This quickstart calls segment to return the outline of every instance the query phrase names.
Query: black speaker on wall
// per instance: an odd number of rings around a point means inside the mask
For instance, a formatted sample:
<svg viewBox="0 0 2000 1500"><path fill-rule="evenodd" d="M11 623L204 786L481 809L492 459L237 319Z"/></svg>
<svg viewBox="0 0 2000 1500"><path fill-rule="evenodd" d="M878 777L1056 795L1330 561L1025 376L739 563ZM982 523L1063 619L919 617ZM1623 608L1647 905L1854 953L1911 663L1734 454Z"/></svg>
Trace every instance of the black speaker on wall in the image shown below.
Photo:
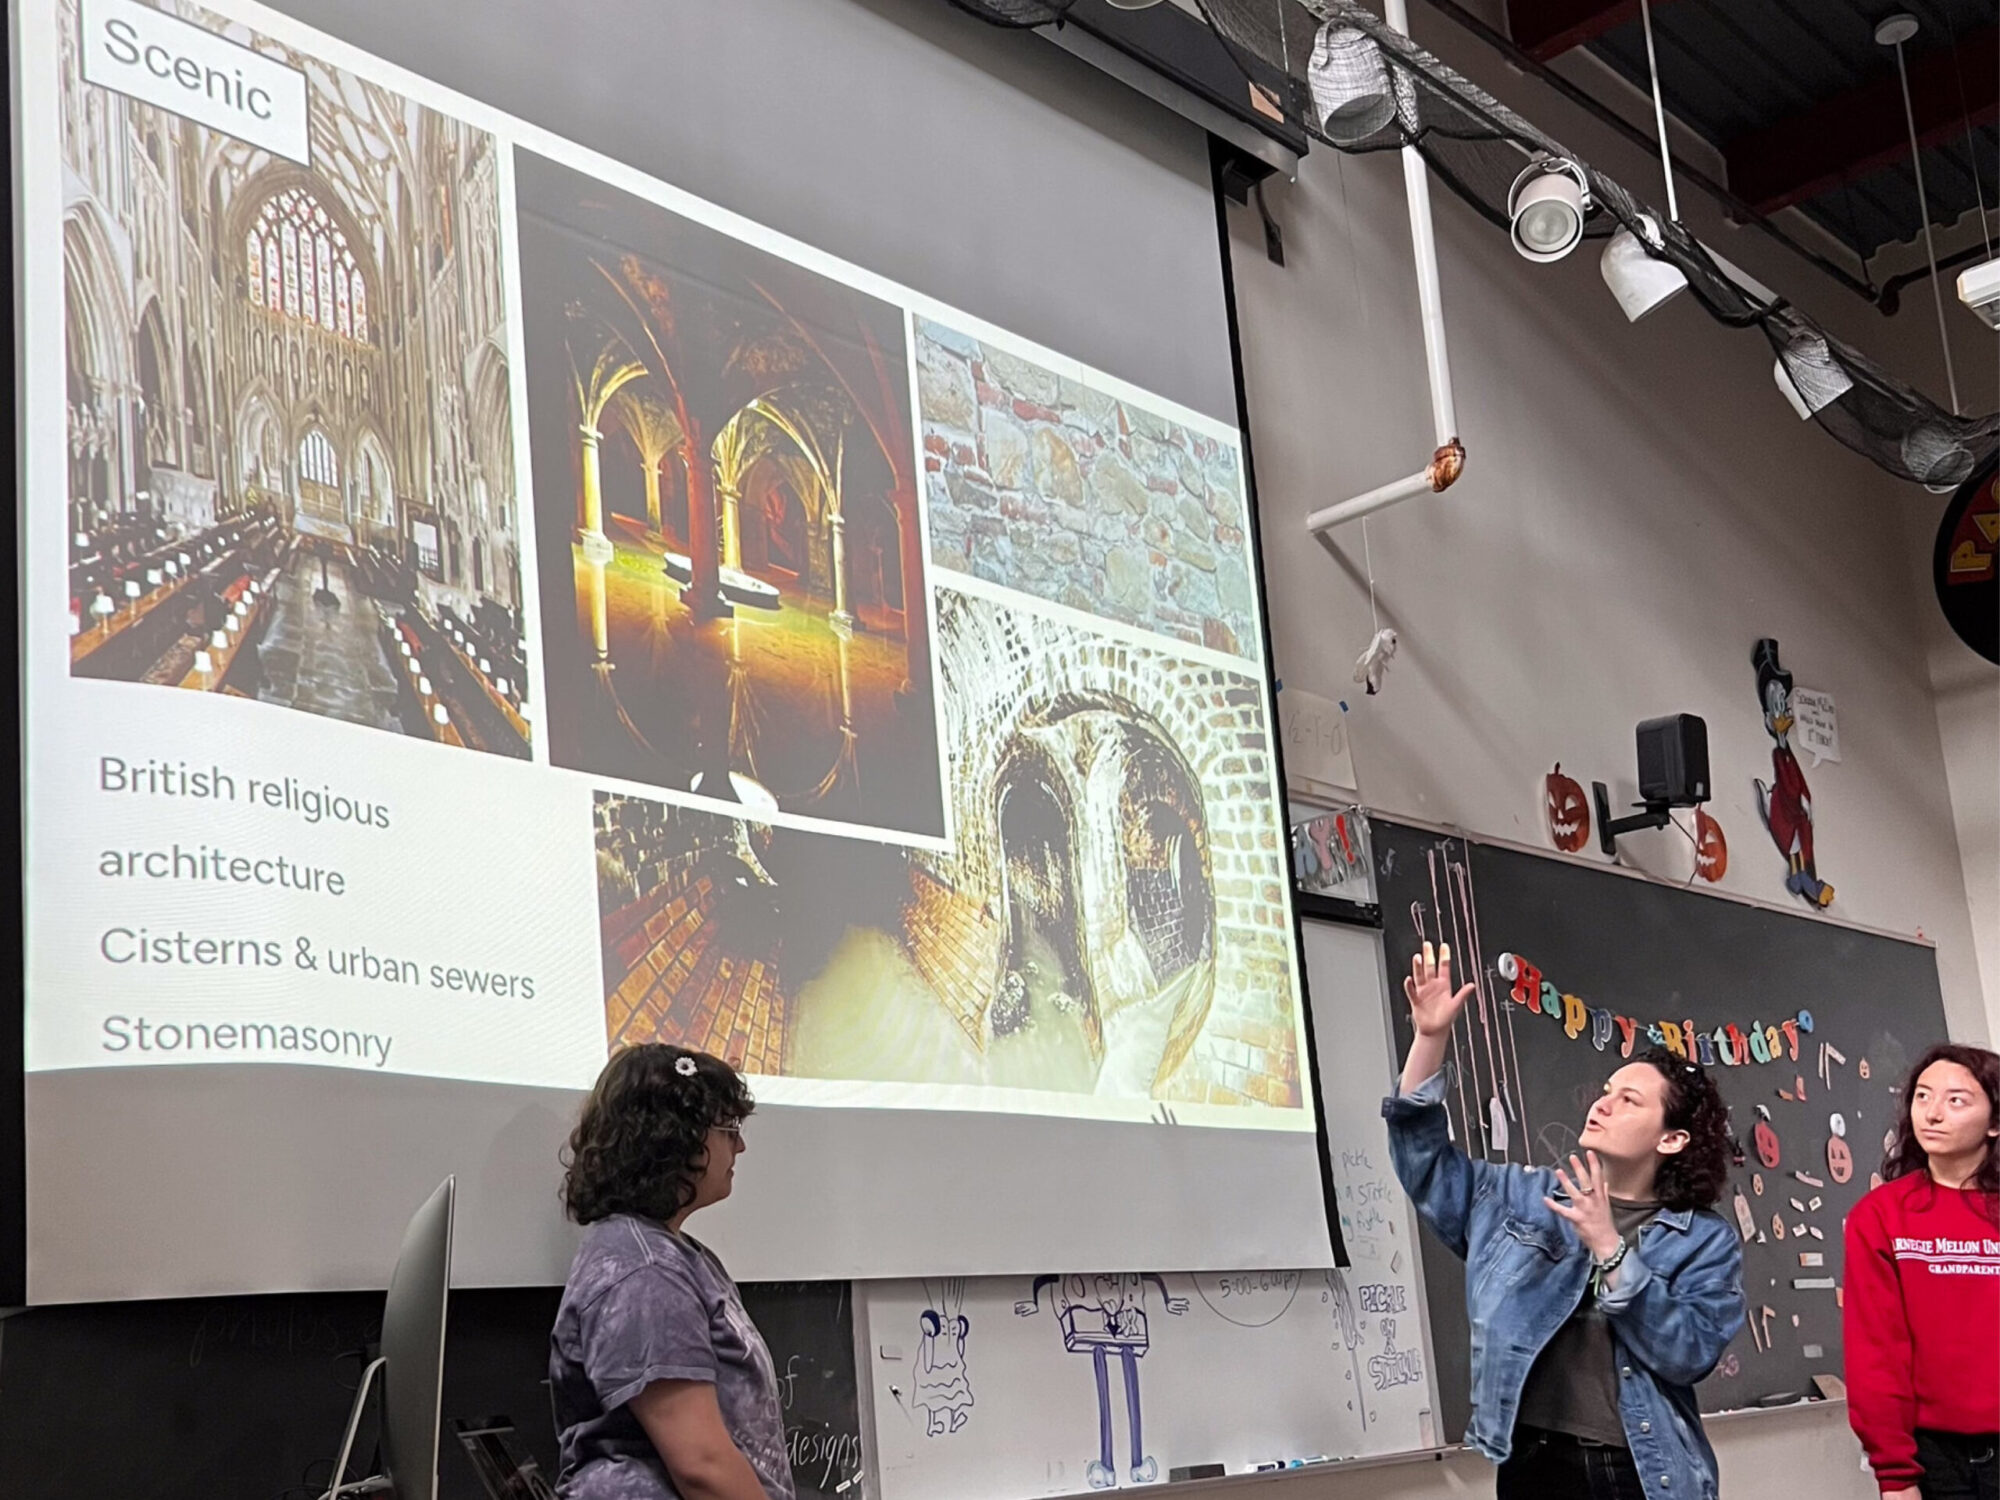
<svg viewBox="0 0 2000 1500"><path fill-rule="evenodd" d="M1635 731L1640 797L1639 811L1625 818L1611 818L1607 786L1602 782L1593 782L1593 794L1601 851L1607 856L1616 856L1616 839L1624 833L1667 827L1671 821L1670 808L1696 806L1710 799L1710 774L1705 720L1692 714L1679 714L1642 721Z"/></svg>
<svg viewBox="0 0 2000 1500"><path fill-rule="evenodd" d="M1705 721L1696 715L1679 714L1642 721L1636 731L1639 796L1647 804L1663 803L1669 807L1692 807L1709 800L1710 790L1708 746Z"/></svg>

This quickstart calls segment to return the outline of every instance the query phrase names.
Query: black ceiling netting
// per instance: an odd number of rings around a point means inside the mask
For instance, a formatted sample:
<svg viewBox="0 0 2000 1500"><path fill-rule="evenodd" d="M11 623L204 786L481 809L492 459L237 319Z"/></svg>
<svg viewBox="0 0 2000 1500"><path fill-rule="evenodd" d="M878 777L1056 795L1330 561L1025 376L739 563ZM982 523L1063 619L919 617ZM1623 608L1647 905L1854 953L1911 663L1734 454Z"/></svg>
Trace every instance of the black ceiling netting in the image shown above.
<svg viewBox="0 0 2000 1500"><path fill-rule="evenodd" d="M1691 293L1714 318L1730 326L1760 328L1774 349L1794 404L1836 439L1899 478L1949 491L2000 448L2000 415L1955 416L1839 339L1781 298L1769 299L1730 276L1690 234L1377 17L1349 0L1198 0L1210 27L1251 84L1258 86L1291 124L1331 148L1355 153L1416 147L1436 177L1503 232L1510 232L1509 196L1524 168L1537 161L1567 162L1588 193L1585 238L1602 238L1629 229L1634 250L1678 269ZM998 25L1029 27L1061 22L1074 0L948 0L951 4Z"/></svg>

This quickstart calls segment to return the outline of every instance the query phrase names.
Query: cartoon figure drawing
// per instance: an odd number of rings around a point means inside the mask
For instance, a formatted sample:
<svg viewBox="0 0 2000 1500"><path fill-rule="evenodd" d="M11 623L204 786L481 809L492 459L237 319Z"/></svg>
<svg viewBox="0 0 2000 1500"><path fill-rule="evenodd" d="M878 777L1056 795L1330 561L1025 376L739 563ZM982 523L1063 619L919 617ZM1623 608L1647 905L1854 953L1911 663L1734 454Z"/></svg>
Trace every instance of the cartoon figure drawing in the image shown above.
<svg viewBox="0 0 2000 1500"><path fill-rule="evenodd" d="M1151 1347L1144 1290L1148 1281L1157 1287L1168 1314L1179 1317L1188 1310L1189 1300L1172 1294L1161 1276L1153 1273L1041 1276L1033 1283L1031 1299L1016 1303L1016 1316L1035 1316L1045 1290L1056 1288L1051 1300L1063 1334L1065 1351L1075 1354L1087 1352L1092 1356L1097 1388L1100 1444L1099 1457L1086 1466L1086 1480L1093 1490L1117 1486L1109 1380L1109 1359L1115 1353L1122 1365L1130 1434L1131 1479L1134 1484L1152 1484L1159 1476L1158 1463L1144 1449L1137 1362Z"/></svg>
<svg viewBox="0 0 2000 1500"><path fill-rule="evenodd" d="M1794 677L1779 664L1777 640L1765 637L1757 642L1752 655L1767 730L1773 740L1774 785L1768 787L1760 780L1754 780L1760 815L1788 864L1787 889L1817 909L1825 909L1836 898L1833 887L1816 876L1811 798L1804 774L1787 738L1795 720L1790 706Z"/></svg>
<svg viewBox="0 0 2000 1500"><path fill-rule="evenodd" d="M937 1437L960 1431L975 1403L965 1359L965 1344L970 1322L962 1315L965 1287L963 1278L936 1283L924 1282L928 1306L920 1316L920 1340L914 1375L913 1405L926 1413L926 1436Z"/></svg>

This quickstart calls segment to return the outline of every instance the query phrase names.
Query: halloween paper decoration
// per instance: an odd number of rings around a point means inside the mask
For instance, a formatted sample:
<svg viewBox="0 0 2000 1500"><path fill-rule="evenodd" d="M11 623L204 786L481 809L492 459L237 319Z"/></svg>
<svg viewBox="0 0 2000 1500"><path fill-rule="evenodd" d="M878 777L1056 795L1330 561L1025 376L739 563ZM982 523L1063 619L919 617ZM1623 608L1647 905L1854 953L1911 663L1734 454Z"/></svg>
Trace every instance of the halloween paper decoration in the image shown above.
<svg viewBox="0 0 2000 1500"><path fill-rule="evenodd" d="M1776 1169L1780 1166L1781 1155L1779 1138L1769 1122L1764 1120L1758 1120L1753 1131L1753 1138L1756 1154L1760 1162L1768 1169Z"/></svg>
<svg viewBox="0 0 2000 1500"><path fill-rule="evenodd" d="M1870 1077L1870 1066L1868 1060L1864 1057L1859 1060L1857 1067L1857 1071L1859 1078L1865 1081Z"/></svg>
<svg viewBox="0 0 2000 1500"><path fill-rule="evenodd" d="M1835 1135L1828 1138L1826 1149L1827 1162L1829 1173L1835 1183L1844 1184L1850 1180L1853 1170L1853 1161L1849 1146L1842 1136Z"/></svg>
<svg viewBox="0 0 2000 1500"><path fill-rule="evenodd" d="M1942 519L1934 548L1933 577L1939 604L1952 628L1967 645L1990 662L2000 662L2000 497L1996 497L1996 469L1991 459L1957 490Z"/></svg>
<svg viewBox="0 0 2000 1500"><path fill-rule="evenodd" d="M1780 1215L1774 1214L1772 1220L1772 1235L1781 1242L1786 1236L1787 1231Z"/></svg>
<svg viewBox="0 0 2000 1500"><path fill-rule="evenodd" d="M1552 841L1559 850L1572 853L1583 849L1589 840L1591 823L1588 800L1577 780L1562 774L1559 761L1546 779L1545 811Z"/></svg>
<svg viewBox="0 0 2000 1500"><path fill-rule="evenodd" d="M1769 786L1753 778L1760 815L1787 864L1786 888L1819 911L1834 901L1834 888L1817 877L1813 848L1813 820L1811 796L1803 772L1788 740L1795 720L1791 710L1792 674L1779 664L1777 640L1765 637L1756 643L1752 656L1767 731L1773 740L1773 783Z"/></svg>
<svg viewBox="0 0 2000 1500"><path fill-rule="evenodd" d="M1722 880L1728 868L1728 849L1721 825L1703 809L1697 808L1695 815L1695 874L1711 884Z"/></svg>
<svg viewBox="0 0 2000 1500"><path fill-rule="evenodd" d="M1829 1128L1832 1135L1838 1137L1844 1137L1846 1133L1846 1124L1842 1114L1835 1112L1829 1116Z"/></svg>
<svg viewBox="0 0 2000 1500"><path fill-rule="evenodd" d="M1762 1196L1764 1192L1764 1180L1761 1173L1753 1173L1753 1191L1758 1196Z"/></svg>
<svg viewBox="0 0 2000 1500"><path fill-rule="evenodd" d="M1734 1210L1742 1240L1747 1241L1753 1238L1756 1232L1752 1209L1748 1201L1738 1189L1734 1196Z"/></svg>

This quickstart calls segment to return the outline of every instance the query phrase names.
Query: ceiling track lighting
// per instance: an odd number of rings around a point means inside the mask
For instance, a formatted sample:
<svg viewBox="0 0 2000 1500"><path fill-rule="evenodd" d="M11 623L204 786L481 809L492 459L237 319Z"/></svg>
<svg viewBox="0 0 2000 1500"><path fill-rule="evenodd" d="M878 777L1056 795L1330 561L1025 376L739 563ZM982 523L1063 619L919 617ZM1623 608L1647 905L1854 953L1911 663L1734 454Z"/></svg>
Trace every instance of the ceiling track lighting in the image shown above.
<svg viewBox="0 0 2000 1500"><path fill-rule="evenodd" d="M1530 163L1516 178L1507 196L1513 246L1524 258L1536 263L1550 263L1569 255L1582 241L1586 219L1595 207L1584 172L1573 160L1558 156L1543 156Z"/></svg>

